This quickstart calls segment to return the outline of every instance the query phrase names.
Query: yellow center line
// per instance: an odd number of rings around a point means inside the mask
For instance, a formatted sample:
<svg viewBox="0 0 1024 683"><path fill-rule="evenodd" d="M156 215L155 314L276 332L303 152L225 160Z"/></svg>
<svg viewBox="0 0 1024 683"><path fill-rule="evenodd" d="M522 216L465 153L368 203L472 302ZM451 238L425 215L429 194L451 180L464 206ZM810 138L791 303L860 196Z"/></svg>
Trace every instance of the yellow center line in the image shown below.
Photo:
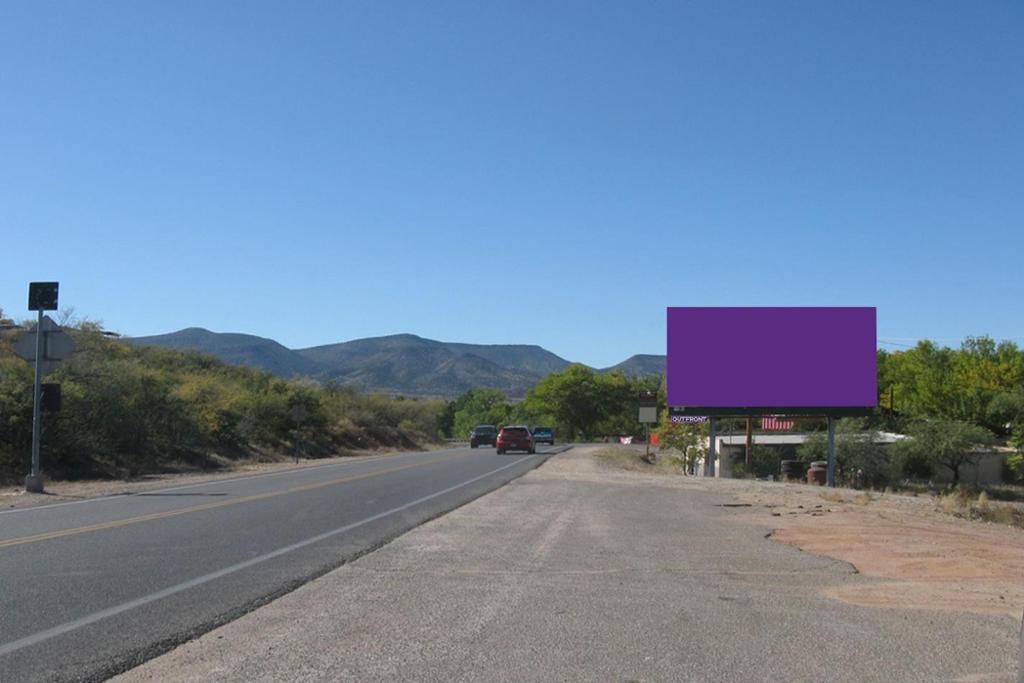
<svg viewBox="0 0 1024 683"><path fill-rule="evenodd" d="M162 512L142 515L84 526L0 541L0 548L27 544L120 527L214 509L296 493L314 490L348 482L371 478L404 470L440 463L460 457L465 454L458 454L423 462L413 463L384 469L362 474L349 476L290 488L279 491L269 492Z"/></svg>

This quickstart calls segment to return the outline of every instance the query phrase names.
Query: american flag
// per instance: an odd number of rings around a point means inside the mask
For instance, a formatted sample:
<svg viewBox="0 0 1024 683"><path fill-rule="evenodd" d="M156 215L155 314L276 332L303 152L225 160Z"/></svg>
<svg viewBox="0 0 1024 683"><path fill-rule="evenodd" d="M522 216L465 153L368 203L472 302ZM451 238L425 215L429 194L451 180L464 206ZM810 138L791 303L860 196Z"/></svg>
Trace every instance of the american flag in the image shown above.
<svg viewBox="0 0 1024 683"><path fill-rule="evenodd" d="M781 431L793 429L795 422L793 419L786 419L782 416L773 415L771 416L763 416L761 422L762 430L769 431Z"/></svg>

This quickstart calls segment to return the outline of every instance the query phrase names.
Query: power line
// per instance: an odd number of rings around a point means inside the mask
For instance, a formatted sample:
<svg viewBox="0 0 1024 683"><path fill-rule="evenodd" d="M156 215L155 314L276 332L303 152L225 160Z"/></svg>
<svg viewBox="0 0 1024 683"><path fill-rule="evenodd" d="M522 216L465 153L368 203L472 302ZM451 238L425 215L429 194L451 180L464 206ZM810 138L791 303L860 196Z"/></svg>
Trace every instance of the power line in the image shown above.
<svg viewBox="0 0 1024 683"><path fill-rule="evenodd" d="M916 345L900 343L886 340L878 339L879 344L887 345L896 346L907 348L914 348Z"/></svg>

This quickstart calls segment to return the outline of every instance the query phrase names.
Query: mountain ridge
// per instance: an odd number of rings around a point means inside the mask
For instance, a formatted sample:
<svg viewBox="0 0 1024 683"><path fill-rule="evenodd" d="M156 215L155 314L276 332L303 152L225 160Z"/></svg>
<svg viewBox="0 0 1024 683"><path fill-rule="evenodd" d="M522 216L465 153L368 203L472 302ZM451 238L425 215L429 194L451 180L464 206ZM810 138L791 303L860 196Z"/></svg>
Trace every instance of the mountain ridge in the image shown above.
<svg viewBox="0 0 1024 683"><path fill-rule="evenodd" d="M526 344L475 344L434 340L407 333L365 338L298 349L290 349L272 339L240 333L220 333L197 327L190 327L167 334L125 338L129 343L193 350L218 356L226 363L256 367L284 378L309 377L315 380L359 387L363 390L412 396L453 398L473 388L490 388L500 390L511 398L522 398L529 389L546 375L563 370L573 363L538 345ZM664 356L638 354L599 372L619 370L630 376L652 374L651 369L664 373Z"/></svg>

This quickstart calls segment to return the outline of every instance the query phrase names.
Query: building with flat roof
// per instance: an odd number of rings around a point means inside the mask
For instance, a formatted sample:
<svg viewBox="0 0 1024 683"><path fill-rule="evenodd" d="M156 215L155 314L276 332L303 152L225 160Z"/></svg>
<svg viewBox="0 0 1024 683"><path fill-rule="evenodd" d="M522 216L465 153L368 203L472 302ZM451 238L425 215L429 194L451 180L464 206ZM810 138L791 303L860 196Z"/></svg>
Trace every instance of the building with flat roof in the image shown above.
<svg viewBox="0 0 1024 683"><path fill-rule="evenodd" d="M977 464L966 464L961 467L961 482L979 485L997 484L1003 482L1003 466L1006 454L998 449L979 450ZM733 464L744 461L746 449L746 433L733 433L715 436L717 461L715 471L715 477L733 478ZM765 434L752 434L753 445L768 446L779 451L779 460L796 458L798 447L816 434L804 433L781 433ZM875 443L887 445L909 437L905 435L887 432L875 432L872 439ZM946 467L937 466L932 481L936 483L952 483L952 474ZM704 464L702 459L695 470L702 474ZM862 433L860 437L868 437L872 433Z"/></svg>

